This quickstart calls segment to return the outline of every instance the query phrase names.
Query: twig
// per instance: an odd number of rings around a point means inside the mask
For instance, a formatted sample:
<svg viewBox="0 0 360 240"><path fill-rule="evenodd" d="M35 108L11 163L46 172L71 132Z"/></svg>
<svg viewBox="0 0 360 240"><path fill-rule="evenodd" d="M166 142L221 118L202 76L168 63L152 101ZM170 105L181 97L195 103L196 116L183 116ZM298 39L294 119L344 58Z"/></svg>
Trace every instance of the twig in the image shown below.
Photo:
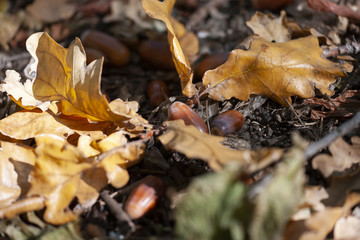
<svg viewBox="0 0 360 240"><path fill-rule="evenodd" d="M198 10L193 13L188 22L187 25L188 28L191 29L205 18L211 10L211 9L215 8L220 5L228 2L228 0L209 0L207 4L203 6L198 8Z"/></svg>
<svg viewBox="0 0 360 240"><path fill-rule="evenodd" d="M313 156L318 152L329 145L338 138L343 136L345 135L354 129L360 126L360 112L358 112L353 118L349 120L333 131L325 136L323 138L316 142L311 143L305 152L305 159L309 159Z"/></svg>
<svg viewBox="0 0 360 240"><path fill-rule="evenodd" d="M127 222L130 228L131 228L131 232L134 232L136 229L135 225L128 215L123 211L123 204L117 202L117 201L110 197L108 191L102 191L101 196L102 198L106 203L110 211L119 222Z"/></svg>

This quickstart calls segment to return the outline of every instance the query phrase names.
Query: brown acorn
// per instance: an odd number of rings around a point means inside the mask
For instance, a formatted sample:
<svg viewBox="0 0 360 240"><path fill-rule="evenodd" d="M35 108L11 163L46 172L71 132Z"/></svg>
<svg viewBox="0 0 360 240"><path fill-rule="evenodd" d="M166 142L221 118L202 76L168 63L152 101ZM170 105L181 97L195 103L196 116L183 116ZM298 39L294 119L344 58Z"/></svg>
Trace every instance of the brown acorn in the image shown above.
<svg viewBox="0 0 360 240"><path fill-rule="evenodd" d="M83 33L81 37L82 42L86 48L92 48L101 51L109 60L112 65L120 67L127 64L130 59L130 52L126 46L113 37L109 35L99 31L93 30L88 30Z"/></svg>
<svg viewBox="0 0 360 240"><path fill-rule="evenodd" d="M150 66L157 69L164 70L175 70L175 66L173 60L172 61L172 56L169 45L167 42L160 41L154 40L146 40L148 41L143 41L140 45L139 49L139 53L141 57L141 59L145 62Z"/></svg>
<svg viewBox="0 0 360 240"><path fill-rule="evenodd" d="M96 49L90 48L85 48L86 56L86 63L89 64L93 61L101 58L104 57L104 54L100 51Z"/></svg>
<svg viewBox="0 0 360 240"><path fill-rule="evenodd" d="M211 123L210 127L213 134L217 135L224 136L231 133L238 132L242 127L244 123L244 119L243 115L239 112L235 110L231 110L222 113L215 117Z"/></svg>
<svg viewBox="0 0 360 240"><path fill-rule="evenodd" d="M172 103L168 110L168 114L169 120L177 120L181 119L184 121L185 125L192 125L196 127L202 132L208 133L208 129L206 124L204 121L197 113L184 103L176 101L177 102Z"/></svg>
<svg viewBox="0 0 360 240"><path fill-rule="evenodd" d="M217 68L217 67L221 65L228 59L229 53L230 52L224 52L222 53L217 53L206 57L201 61L200 62L195 69L194 73L195 73L196 78L201 79L206 71Z"/></svg>
<svg viewBox="0 0 360 240"><path fill-rule="evenodd" d="M131 192L125 203L125 207L124 208L127 213L132 219L136 219L140 218L150 211L150 210L154 208L157 202L161 196L164 192L166 187L164 182L161 178L154 176L148 175L150 176L145 177L141 183Z"/></svg>
<svg viewBox="0 0 360 240"><path fill-rule="evenodd" d="M279 10L284 8L293 2L293 0L252 0L253 7L259 10L272 10L274 11Z"/></svg>
<svg viewBox="0 0 360 240"><path fill-rule="evenodd" d="M169 96L169 92L167 86L163 81L159 80L154 80L150 82L147 89L147 94L153 106L156 107L161 103L166 100L167 96Z"/></svg>

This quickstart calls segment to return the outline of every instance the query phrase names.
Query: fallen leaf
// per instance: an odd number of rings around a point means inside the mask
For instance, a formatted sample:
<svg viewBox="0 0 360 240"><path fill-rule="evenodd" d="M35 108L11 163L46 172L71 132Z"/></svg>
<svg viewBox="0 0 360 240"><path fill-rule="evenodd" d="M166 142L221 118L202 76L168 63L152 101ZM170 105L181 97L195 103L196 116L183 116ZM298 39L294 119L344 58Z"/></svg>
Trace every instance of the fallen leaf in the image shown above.
<svg viewBox="0 0 360 240"><path fill-rule="evenodd" d="M24 140L32 138L40 134L55 134L66 138L74 133L81 135L85 134L97 139L103 139L104 135L103 131L110 125L109 122L90 123L84 118L71 118L61 115L55 115L50 111L42 112L38 110L24 110L12 114L7 117L0 120L0 131L3 135L8 136L14 139L19 139Z"/></svg>
<svg viewBox="0 0 360 240"><path fill-rule="evenodd" d="M335 3L325 0L307 0L309 7L317 11L324 11L333 13L339 16L351 18L359 20L360 18L360 13L355 11L348 7L339 5Z"/></svg>
<svg viewBox="0 0 360 240"><path fill-rule="evenodd" d="M1 21L0 30L0 46L6 50L7 51L9 50L8 43L15 35L17 32L23 21L25 17L25 15L23 11L19 11L15 14L0 13L0 23Z"/></svg>
<svg viewBox="0 0 360 240"><path fill-rule="evenodd" d="M45 221L54 224L62 224L70 221L77 217L76 213L69 209L69 205L76 196L80 205L79 210L91 207L96 201L99 195L99 191L109 183L116 187L122 187L128 182L129 178L128 172L125 168L139 161L144 153L145 147L144 143L131 144L118 143L118 147L113 144L113 148L94 157L86 158L82 152L83 147L78 148L68 143L63 139L58 136L49 134L42 134L35 138L37 145L35 152L37 156L33 171L30 175L31 183L31 187L27 194L28 197L40 196L44 198L46 209L44 215ZM87 142L91 145L91 140Z"/></svg>
<svg viewBox="0 0 360 240"><path fill-rule="evenodd" d="M310 36L281 43L272 43L262 39L255 39L251 44L250 51L238 50L233 50L230 54L228 59L224 64L213 70L207 71L203 78L203 83L207 87L210 97L216 100L221 101L234 97L246 102L251 94L264 95L285 106L292 103L291 96L297 95L303 98L308 98L314 96L314 86L320 90L324 94L332 95L334 91L329 89L330 85L338 78L346 75L340 67L335 63L321 57L322 51L318 44L317 38Z"/></svg>
<svg viewBox="0 0 360 240"><path fill-rule="evenodd" d="M341 172L349 168L354 164L360 163L360 150L359 137L352 137L353 144L351 145L346 142L341 138L339 138L329 145L329 150L332 155L324 154L320 154L315 157L312 161L312 167L319 170L325 177L329 177L333 172Z"/></svg>
<svg viewBox="0 0 360 240"><path fill-rule="evenodd" d="M349 193L346 197L346 201L342 207L333 207L335 208L329 207L324 210L324 211L316 213L310 218L306 220L305 225L309 230L301 235L300 240L305 240L309 239L316 240L323 240L333 228L335 224L340 218L343 214L348 214L352 207L360 202L360 194L353 192L355 193Z"/></svg>
<svg viewBox="0 0 360 240"><path fill-rule="evenodd" d="M19 186L21 190L21 196L25 195L30 187L29 175L32 170L36 160L34 149L30 147L25 145L2 141L1 144L2 151L1 152L1 158L5 162L1 165L4 167L8 165L5 161L10 161L13 165L13 170L9 169L6 174L9 174L9 176L3 175L6 179L0 178L8 182L11 180L11 176L16 177L16 181Z"/></svg>
<svg viewBox="0 0 360 240"><path fill-rule="evenodd" d="M71 43L68 50L59 45L45 33L39 33L32 34L27 41L27 48L31 55L35 58L35 62L32 66L32 70L36 72L36 76L30 88L31 82L23 87L13 83L20 80L14 72L9 72L3 84L2 91L6 91L10 89L8 93L13 97L16 96L20 106L31 109L35 106L39 106L39 101L48 105L42 108L43 112L52 101L58 101L58 111L65 115L87 118L92 121L111 121L123 127L133 128L137 126L147 122L136 113L139 104L131 103L131 104L118 100L113 103L111 107L105 96L100 91L100 81L102 66L102 60L97 60L86 66L86 55L80 40L78 39ZM122 111L111 111L115 108ZM24 97L30 101L25 101Z"/></svg>
<svg viewBox="0 0 360 240"><path fill-rule="evenodd" d="M5 155L3 151L1 151L0 154L0 193L1 191L0 198L0 209L8 206L20 196L21 191L20 187L17 182L17 178L18 176L15 170L14 169L14 165L10 162L9 157Z"/></svg>
<svg viewBox="0 0 360 240"><path fill-rule="evenodd" d="M269 42L273 41L278 42L285 42L291 40L291 33L287 25L286 12L282 10L280 16L276 18L271 14L264 14L258 11L254 14L250 20L246 22L246 25L251 28L253 32Z"/></svg>
<svg viewBox="0 0 360 240"><path fill-rule="evenodd" d="M195 93L195 88L192 82L193 74L188 57L196 54L198 50L198 41L196 37L193 33L187 33L184 26L176 20L171 16L171 12L175 3L175 0L166 0L162 1L154 0L142 0L142 5L145 12L151 17L162 21L165 23L168 30L168 40L173 57L176 69L179 75L183 94L188 97L192 97ZM192 43L187 47L187 43Z"/></svg>
<svg viewBox="0 0 360 240"><path fill-rule="evenodd" d="M47 110L50 105L50 101L43 102L38 100L34 97L33 88L33 80L27 79L22 85L21 80L20 74L13 70L7 70L5 78L0 86L0 91L8 93L11 97L18 105L22 107L30 110L35 108L39 108L43 111Z"/></svg>
<svg viewBox="0 0 360 240"><path fill-rule="evenodd" d="M342 94L335 98L329 99L325 99L315 98L305 99L304 102L310 104L314 106L323 106L330 111L321 111L313 109L311 111L311 119L318 119L330 117L342 117L340 118L350 117L360 110L360 100L356 99L356 98L360 97L360 90L347 90Z"/></svg>
<svg viewBox="0 0 360 240"><path fill-rule="evenodd" d="M336 223L334 227L334 238L337 239L357 239L360 235L360 218L358 217L353 216L349 216L347 217L343 217L339 219Z"/></svg>
<svg viewBox="0 0 360 240"><path fill-rule="evenodd" d="M196 127L189 125L187 127L181 119L176 121L170 121L165 123L167 128L166 132L160 136L158 138L165 147L179 152L184 154L189 158L198 158L208 162L210 167L216 170L220 170L226 163L235 161L242 165L246 166L250 171L254 171L258 168L263 167L279 159L282 155L282 150L274 148L262 151L253 152L249 150L236 151L228 148L220 143L225 139L222 137L214 136L200 132Z"/></svg>
<svg viewBox="0 0 360 240"><path fill-rule="evenodd" d="M33 17L42 21L46 23L53 23L61 20L65 20L70 18L71 17L72 17L75 12L76 8L76 6L72 1L68 0L35 0L32 4L28 5L26 9Z"/></svg>

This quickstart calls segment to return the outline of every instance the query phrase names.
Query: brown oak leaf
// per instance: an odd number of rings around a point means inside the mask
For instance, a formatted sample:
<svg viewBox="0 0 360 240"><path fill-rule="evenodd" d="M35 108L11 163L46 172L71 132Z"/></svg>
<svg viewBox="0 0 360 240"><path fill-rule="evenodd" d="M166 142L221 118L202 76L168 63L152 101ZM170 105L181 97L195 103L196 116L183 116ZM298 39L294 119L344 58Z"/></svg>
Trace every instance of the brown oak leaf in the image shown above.
<svg viewBox="0 0 360 240"><path fill-rule="evenodd" d="M331 84L339 77L345 76L344 71L335 63L321 57L322 50L318 45L317 37L309 36L281 43L275 43L269 42L263 39L256 39L252 42L249 51L239 50L233 50L230 54L228 60L222 65L215 69L207 71L203 78L204 85L207 86L210 97L216 100L221 101L234 97L244 101L248 100L250 94L264 95L285 106L291 104L291 96L299 96L303 98L308 98L314 96L314 86L325 94L332 95L333 91L329 89Z"/></svg>

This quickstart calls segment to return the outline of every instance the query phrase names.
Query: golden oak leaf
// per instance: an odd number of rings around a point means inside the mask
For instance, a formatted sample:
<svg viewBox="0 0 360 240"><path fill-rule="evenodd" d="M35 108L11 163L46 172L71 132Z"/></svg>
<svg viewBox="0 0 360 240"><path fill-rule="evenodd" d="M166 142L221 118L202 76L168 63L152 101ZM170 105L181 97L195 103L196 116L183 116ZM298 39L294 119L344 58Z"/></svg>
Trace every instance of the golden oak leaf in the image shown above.
<svg viewBox="0 0 360 240"><path fill-rule="evenodd" d="M3 84L2 91L12 89L9 93L14 99L14 94L21 106L28 108L38 107L40 105L39 101L43 103L48 103L54 101L58 102L58 111L65 115L76 116L86 118L92 121L111 121L123 127L132 128L147 122L136 113L139 104L129 104L120 100L113 103L113 105L123 105L110 107L110 104L100 90L100 82L103 60L101 59L94 61L90 64L86 66L86 55L79 38L71 43L68 49L64 48L51 39L47 33L40 32L30 36L26 44L29 52L36 61L31 67L36 73L36 77L33 81L32 86L32 93L30 90L30 83L23 87L10 88L16 84L14 82L19 81L18 76L10 71ZM123 110L114 112L113 108ZM7 88L7 84L13 84ZM48 108L42 107L43 111ZM135 119L137 121L129 121Z"/></svg>
<svg viewBox="0 0 360 240"><path fill-rule="evenodd" d="M158 138L165 147L179 152L184 154L189 158L198 158L207 161L210 167L217 171L228 162L235 161L244 166L253 172L256 168L265 166L274 161L279 159L282 155L282 150L278 149L269 149L261 151L253 152L249 150L238 151L229 149L220 143L225 139L222 137L209 135L209 134L201 132L195 127L190 125L187 127L181 119L176 121L172 121L166 122L167 131Z"/></svg>
<svg viewBox="0 0 360 240"><path fill-rule="evenodd" d="M216 100L221 101L234 97L241 100L246 101L251 94L264 95L285 106L291 103L291 96L297 95L303 98L308 98L314 96L314 86L323 93L328 95L332 95L333 91L329 89L331 84L339 77L345 76L344 71L335 63L321 57L322 50L318 45L318 39L312 36L281 43L275 43L269 42L263 39L256 39L252 42L249 51L239 50L233 50L224 64L215 69L207 71L203 78L203 83L208 89L210 97Z"/></svg>
<svg viewBox="0 0 360 240"><path fill-rule="evenodd" d="M15 139L21 139L23 140L33 138L37 135L45 133L50 134L54 134L66 137L71 135L76 132L81 135L86 134L99 139L105 137L101 130L105 129L109 124L109 122L90 123L84 118L71 118L61 115L54 115L51 111L41 112L35 109L30 111L25 110L14 113L5 118L0 120L0 132L5 135Z"/></svg>
<svg viewBox="0 0 360 240"><path fill-rule="evenodd" d="M84 192L84 186L91 189L89 185L79 183L82 181L81 177L85 171L91 168L92 164L87 161L75 147L69 144L61 138L55 135L45 134L36 137L37 147L35 151L37 155L37 159L34 167L34 171L31 174L31 187L27 195L28 197L37 196L43 196L45 199L45 203L46 209L44 215L44 219L48 222L54 224L62 224L72 220L76 217L76 214L71 211L68 207L72 200L79 194L78 190ZM89 197L87 200L94 203L99 195ZM78 189L80 185L83 189ZM102 183L105 187L106 182Z"/></svg>
<svg viewBox="0 0 360 240"><path fill-rule="evenodd" d="M56 135L50 134L37 135L35 138L37 145L35 150L36 156L36 161L33 170L30 175L31 182L31 187L27 193L28 199L37 196L44 198L45 209L44 218L47 222L54 224L62 224L72 220L78 215L69 209L69 205L76 196L81 207L78 210L91 207L95 202L99 195L99 191L109 183L116 187L122 187L129 181L129 174L125 168L138 162L143 156L145 148L145 144L140 141L133 143L129 143L124 141L114 142L120 139L123 133L116 132L100 141L100 152L90 146L98 143L89 136L80 136L78 148L68 143L62 138ZM22 212L20 208L16 210ZM104 146L107 142L108 146Z"/></svg>
<svg viewBox="0 0 360 240"><path fill-rule="evenodd" d="M175 0L166 0L162 1L154 0L141 0L143 8L147 14L151 17L162 21L165 23L168 30L168 40L172 54L176 69L179 75L183 94L188 97L192 97L194 95L195 91L194 85L192 84L193 72L190 65L188 57L192 57L197 53L198 49L198 41L196 37L193 33L187 33L184 26L179 22L172 17L171 14L173 7L175 3ZM188 43L192 43L189 46Z"/></svg>

